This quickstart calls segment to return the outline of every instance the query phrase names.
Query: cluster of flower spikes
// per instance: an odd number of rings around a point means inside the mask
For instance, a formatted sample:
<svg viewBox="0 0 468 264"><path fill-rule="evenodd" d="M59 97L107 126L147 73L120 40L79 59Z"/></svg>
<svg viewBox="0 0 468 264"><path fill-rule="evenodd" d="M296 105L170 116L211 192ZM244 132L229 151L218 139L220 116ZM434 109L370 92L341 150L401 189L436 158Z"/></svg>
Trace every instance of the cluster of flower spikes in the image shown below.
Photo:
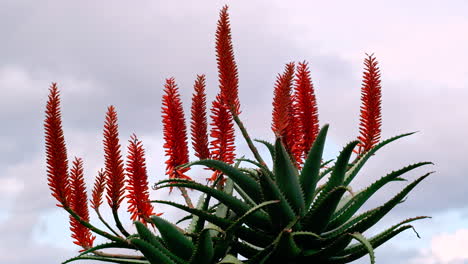
<svg viewBox="0 0 468 264"><path fill-rule="evenodd" d="M274 89L274 93L272 117L272 129L276 136L282 140L283 144L288 152L295 161L295 165L300 168L319 132L319 127L318 112L315 94L307 62L298 63L297 72L294 79L295 64L292 62L286 65L283 74L278 74ZM381 129L381 97L380 74L376 58L372 55L368 55L364 62L365 68L363 75L363 83L361 89L361 101L362 103L360 115L360 131L358 149L353 151L359 155L369 150L379 142Z"/></svg>
<svg viewBox="0 0 468 264"><path fill-rule="evenodd" d="M117 226L123 235L128 236L128 232L123 227L119 219L117 211L125 197L128 202L128 210L131 214L131 219L148 223L150 216L155 214L153 206L149 203L148 181L145 160L145 153L141 142L134 134L129 141L127 163L125 169L120 149L118 134L117 115L114 107L110 106L107 111L104 128L104 136L105 170L100 170L95 180L92 196L90 200L91 206L96 212L100 219L114 234L118 235L102 218L99 210L105 191L107 195L107 200L112 212ZM71 213L70 221L72 236L74 243L86 249L91 248L95 237L91 236L90 228L86 225L89 221L88 204L83 172L83 162L81 158L76 158L70 171L68 171L68 160L61 118L59 89L54 82L50 88L46 109L46 118L44 122L45 134L48 184L52 192L52 196L56 198L58 202L57 206L62 207Z"/></svg>
<svg viewBox="0 0 468 264"><path fill-rule="evenodd" d="M192 144L196 157L200 159L206 159L210 158L232 164L235 158L235 133L233 115L240 115L240 106L238 96L238 74L233 51L227 6L221 10L216 33L216 51L220 91L213 102L211 109L211 129L209 135L213 139L209 143L208 134L205 83L205 75L198 75L194 85L194 93L192 98L191 115L191 134ZM169 158L166 162L166 171L170 178L190 179L185 173L189 168L177 168L181 165L187 163L189 159L186 127L182 104L177 86L173 77L166 80L162 104L163 129L165 142L164 147ZM208 180L213 181L222 176L219 171L215 171Z"/></svg>

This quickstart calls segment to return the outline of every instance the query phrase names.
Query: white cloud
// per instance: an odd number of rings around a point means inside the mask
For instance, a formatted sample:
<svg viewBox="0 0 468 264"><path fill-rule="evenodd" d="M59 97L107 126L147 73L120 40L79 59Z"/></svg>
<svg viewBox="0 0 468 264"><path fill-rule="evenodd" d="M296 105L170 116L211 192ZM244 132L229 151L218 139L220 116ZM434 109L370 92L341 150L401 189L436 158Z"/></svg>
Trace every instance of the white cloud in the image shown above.
<svg viewBox="0 0 468 264"><path fill-rule="evenodd" d="M452 233L444 233L437 235L432 238L430 248L421 250L420 253L421 256L417 257L410 261L410 264L461 264L468 263L468 252L467 248L468 242L468 229L460 229Z"/></svg>

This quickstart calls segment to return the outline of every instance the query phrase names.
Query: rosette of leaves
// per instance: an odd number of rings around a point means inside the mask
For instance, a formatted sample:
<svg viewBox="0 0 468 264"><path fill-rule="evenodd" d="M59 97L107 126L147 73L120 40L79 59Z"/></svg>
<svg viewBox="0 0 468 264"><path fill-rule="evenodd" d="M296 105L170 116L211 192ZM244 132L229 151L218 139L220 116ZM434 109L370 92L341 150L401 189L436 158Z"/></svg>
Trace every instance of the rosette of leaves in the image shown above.
<svg viewBox="0 0 468 264"><path fill-rule="evenodd" d="M197 245L197 249L208 247L213 254L213 261L220 259L225 255L242 256L244 263L348 263L368 254L372 263L376 262L373 250L404 230L414 228L408 223L428 217L420 216L406 219L371 237L366 238L363 233L376 224L397 205L402 202L412 189L431 173L428 173L414 180L384 204L374 209L358 213L363 204L385 185L395 181L405 181L402 175L414 169L432 163L428 162L416 163L390 173L382 177L369 186L356 193L351 192L350 184L371 156L378 150L391 142L411 134L403 134L383 141L350 162L353 150L359 141L352 141L342 149L333 166L326 168L322 158L328 128L326 124L320 131L310 150L301 170L297 169L291 156L278 138L274 145L264 141L259 141L267 146L273 161L273 168L252 160L238 159L254 164L256 169L238 168L217 160L202 160L183 165L187 167L201 165L220 171L232 181L235 192L228 189L221 190L181 179L164 180L156 184L157 188L175 187L185 187L200 191L207 196L199 207L193 208L167 201L152 201L174 206L195 216L197 221L194 228L190 230L197 241L212 240L203 246ZM225 218L209 210L208 205L210 197L216 198L226 209ZM220 232L208 232L203 228L205 220L223 230Z"/></svg>

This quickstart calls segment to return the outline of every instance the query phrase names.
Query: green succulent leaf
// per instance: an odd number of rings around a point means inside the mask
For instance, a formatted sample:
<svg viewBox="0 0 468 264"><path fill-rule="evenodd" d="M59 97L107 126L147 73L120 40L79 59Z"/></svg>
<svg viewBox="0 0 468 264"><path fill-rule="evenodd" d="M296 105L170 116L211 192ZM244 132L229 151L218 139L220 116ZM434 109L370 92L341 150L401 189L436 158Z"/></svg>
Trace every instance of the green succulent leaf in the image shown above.
<svg viewBox="0 0 468 264"><path fill-rule="evenodd" d="M177 252L177 255L186 260L189 260L192 255L194 250L194 246L191 240L186 237L176 226L162 218L155 215L150 217L152 221L156 226L160 233L168 249L172 252Z"/></svg>
<svg viewBox="0 0 468 264"><path fill-rule="evenodd" d="M296 215L293 210L291 206L286 199L284 195L280 190L273 180L267 175L262 175L260 178L260 183L265 200L279 200L279 203L271 206L267 208L271 218L274 219L273 223L276 230L284 228L287 224L296 218Z"/></svg>
<svg viewBox="0 0 468 264"><path fill-rule="evenodd" d="M182 166L185 167L190 167L194 165L203 165L208 167L214 169L221 171L222 173L230 178L238 185L255 201L259 201L259 197L258 192L259 187L255 180L251 178L245 174L235 167L223 162L216 160L206 159L208 160L202 160L189 163Z"/></svg>
<svg viewBox="0 0 468 264"><path fill-rule="evenodd" d="M355 177L359 171L370 157L378 150L384 146L398 139L414 134L416 132L410 132L412 133L407 133L396 136L383 141L374 146L374 147L358 158L353 164L346 174L345 180L344 181L345 185L349 185L350 183Z"/></svg>
<svg viewBox="0 0 468 264"><path fill-rule="evenodd" d="M211 264L213 260L214 253L213 242L210 234L209 229L205 229L200 233L196 246L196 248L190 260L190 264Z"/></svg>
<svg viewBox="0 0 468 264"><path fill-rule="evenodd" d="M258 139L254 139L254 141L258 142L266 146L270 153L272 160L274 160L275 154L275 146L271 143L267 141Z"/></svg>
<svg viewBox="0 0 468 264"><path fill-rule="evenodd" d="M145 241L149 243L154 247L161 251L162 253L178 263L182 263L185 261L175 254L176 251L172 251L172 252L165 247L162 243L161 238L158 237L153 234L145 225L138 221L133 222L135 225L140 238Z"/></svg>
<svg viewBox="0 0 468 264"><path fill-rule="evenodd" d="M399 179L398 177L409 171L425 165L432 164L431 162L420 162L405 167L399 170L392 172L381 178L362 191L352 197L345 205L335 212L329 225L329 229L335 228L350 219L361 207L369 198L381 188L388 183Z"/></svg>
<svg viewBox="0 0 468 264"><path fill-rule="evenodd" d="M232 255L229 254L225 256L218 264L243 264L245 263L239 260L235 257Z"/></svg>
<svg viewBox="0 0 468 264"><path fill-rule="evenodd" d="M301 222L304 229L314 233L320 233L326 229L333 214L343 194L347 191L347 187L343 186L338 186L333 189L326 194L318 203L314 205L304 218L305 219Z"/></svg>
<svg viewBox="0 0 468 264"><path fill-rule="evenodd" d="M322 126L322 128L316 138L311 148L305 161L304 165L300 174L300 183L302 190L304 194L305 204L305 208L309 208L312 201L314 192L317 184L320 171L322 158L325 142L326 137L329 125Z"/></svg>
<svg viewBox="0 0 468 264"><path fill-rule="evenodd" d="M224 204L238 215L242 215L252 208L247 204L236 198L223 192L198 183L195 183L191 181L176 179L171 179L172 183L165 185L159 187L159 188L176 187L185 187L195 189L210 195L218 200ZM260 228L264 228L271 225L271 220L265 212L257 211L246 219L248 224L254 227Z"/></svg>
<svg viewBox="0 0 468 264"><path fill-rule="evenodd" d="M116 258L106 257L91 255L84 255L82 256L73 258L66 261L61 264L69 263L73 261L82 260L94 260L103 262L107 262L123 264L151 264L150 262L146 260L130 259Z"/></svg>
<svg viewBox="0 0 468 264"><path fill-rule="evenodd" d="M274 161L274 166L273 171L276 178L276 182L279 188L285 196L285 197L290 203L294 211L298 214L303 215L305 210L305 204L304 197L301 186L300 186L298 177L298 172L289 155L281 142L280 138L277 138L275 144L275 151L276 155Z"/></svg>
<svg viewBox="0 0 468 264"><path fill-rule="evenodd" d="M146 257L151 264L177 264L177 263L173 261L170 257L166 255L158 249L142 239L134 238L129 241L134 245L134 246L140 250L142 254Z"/></svg>
<svg viewBox="0 0 468 264"><path fill-rule="evenodd" d="M360 242L367 251L369 254L371 264L375 264L375 256L373 248L370 242L360 233L356 232L357 233L351 233L350 235L354 238Z"/></svg>

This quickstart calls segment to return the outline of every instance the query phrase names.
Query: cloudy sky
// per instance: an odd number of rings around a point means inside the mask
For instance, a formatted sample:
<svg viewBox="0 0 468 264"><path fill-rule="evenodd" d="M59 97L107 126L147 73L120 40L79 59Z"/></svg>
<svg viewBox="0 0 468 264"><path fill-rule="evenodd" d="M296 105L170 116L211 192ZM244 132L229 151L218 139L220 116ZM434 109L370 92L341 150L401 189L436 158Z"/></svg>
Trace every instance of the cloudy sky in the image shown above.
<svg viewBox="0 0 468 264"><path fill-rule="evenodd" d="M56 207L47 185L43 134L44 109L50 83L57 82L61 90L63 123L69 158L76 156L84 158L87 185L89 190L97 170L103 166L102 130L106 107L115 104L119 118L121 141L124 146L132 132L141 138L146 149L149 174L152 183L164 178L161 117L161 95L165 78L176 77L187 114L195 74L207 74L208 101L212 100L217 92L216 60L214 50L214 34L219 11L224 4L229 4L235 55L239 70L242 118L253 137L273 140L270 129L272 90L276 75L289 61L309 61L318 104L320 124L331 124L325 154L332 159L342 146L357 137L361 78L365 53L374 53L379 60L382 75L383 139L412 130L420 132L389 145L372 158L352 187L358 189L391 171L418 161L432 161L436 164L406 175L411 179L430 171L437 171L426 180L372 232L376 232L407 217L429 215L434 218L414 223L421 239L409 230L375 251L378 263L439 264L468 264L468 250L462 246L468 244L468 199L467 195L468 147L468 66L468 2L463 0L422 1L271 1L64 1L0 0L0 119L2 126L0 136L0 264L58 263L75 255L78 249L71 241L67 214ZM397 183L381 191L367 206L372 207L383 203L403 186ZM181 200L176 192L170 195L165 191L152 191L152 198ZM181 214L164 207L157 207L170 220ZM238 154L249 154L243 141L238 139ZM191 175L201 183L206 175L195 169ZM363 258L355 263L368 263L368 258Z"/></svg>

